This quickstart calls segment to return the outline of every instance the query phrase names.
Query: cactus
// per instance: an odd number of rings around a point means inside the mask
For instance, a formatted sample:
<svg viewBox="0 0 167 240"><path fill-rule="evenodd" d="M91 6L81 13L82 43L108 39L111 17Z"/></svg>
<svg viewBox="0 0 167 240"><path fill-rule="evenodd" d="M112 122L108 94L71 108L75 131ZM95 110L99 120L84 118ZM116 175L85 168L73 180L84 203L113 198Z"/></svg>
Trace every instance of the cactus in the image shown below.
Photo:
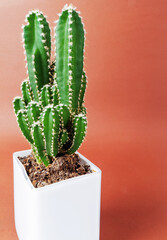
<svg viewBox="0 0 167 240"><path fill-rule="evenodd" d="M49 24L41 11L31 11L26 18L26 23L23 27L23 39L27 63L28 73L28 78L24 80L21 87L22 97L16 97L13 102L14 109L19 126L24 136L29 142L32 148L33 153L38 163L43 163L47 166L57 156L65 154L72 154L79 148L85 137L87 125L86 114L86 109L84 105L84 98L86 86L86 75L83 69L84 39L84 30L82 22L78 12L71 6L66 5L63 9L56 24L55 31L55 46L56 52L55 57L55 61L51 62L51 41Z"/></svg>

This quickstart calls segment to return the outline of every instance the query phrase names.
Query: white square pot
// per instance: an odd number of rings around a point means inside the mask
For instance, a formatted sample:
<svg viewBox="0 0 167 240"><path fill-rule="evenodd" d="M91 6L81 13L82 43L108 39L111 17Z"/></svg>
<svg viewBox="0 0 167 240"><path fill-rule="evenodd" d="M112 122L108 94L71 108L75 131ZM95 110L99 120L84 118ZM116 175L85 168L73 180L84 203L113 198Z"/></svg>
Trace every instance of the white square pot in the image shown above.
<svg viewBox="0 0 167 240"><path fill-rule="evenodd" d="M24 151L13 153L14 175L14 199L15 221L16 230L19 238L19 240L99 240L100 224L100 206L101 184L101 170L79 153L80 158L88 164L94 172L89 174L76 177L56 183L51 184L40 188L34 188L21 162L19 161L18 156L22 157L30 154L31 150Z"/></svg>

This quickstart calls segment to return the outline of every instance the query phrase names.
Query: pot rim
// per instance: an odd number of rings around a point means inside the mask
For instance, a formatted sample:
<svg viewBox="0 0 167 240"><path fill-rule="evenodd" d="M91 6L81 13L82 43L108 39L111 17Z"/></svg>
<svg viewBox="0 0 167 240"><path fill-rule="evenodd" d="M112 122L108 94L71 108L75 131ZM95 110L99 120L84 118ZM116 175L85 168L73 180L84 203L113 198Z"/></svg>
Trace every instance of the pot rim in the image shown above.
<svg viewBox="0 0 167 240"><path fill-rule="evenodd" d="M69 183L75 182L79 180L83 180L81 179L86 178L99 174L101 174L101 170L95 165L85 157L81 154L78 152L76 152L83 161L90 165L91 170L95 170L92 173L79 176L74 177L54 183L38 188L35 188L31 182L23 165L18 158L19 157L21 157L26 156L32 152L32 150L30 149L27 150L19 151L13 153L13 161L17 162L18 166L19 166L19 170L22 172L25 179L30 189L34 191L45 191L50 190L56 187L57 186Z"/></svg>

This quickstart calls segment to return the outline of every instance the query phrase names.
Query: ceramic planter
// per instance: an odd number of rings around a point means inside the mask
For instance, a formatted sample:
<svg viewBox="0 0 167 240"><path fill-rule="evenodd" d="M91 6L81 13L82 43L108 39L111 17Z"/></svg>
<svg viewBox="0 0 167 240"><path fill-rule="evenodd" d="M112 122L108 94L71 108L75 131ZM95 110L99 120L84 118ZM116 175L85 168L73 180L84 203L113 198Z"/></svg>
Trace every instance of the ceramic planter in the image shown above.
<svg viewBox="0 0 167 240"><path fill-rule="evenodd" d="M80 154L81 159L91 166L93 173L76 177L56 183L39 188L34 188L21 162L19 161L18 156L25 156L29 155L31 150L24 151L13 153L14 175L14 199L15 221L16 230L19 238L19 240L99 240L100 222L100 212L101 178L101 170Z"/></svg>

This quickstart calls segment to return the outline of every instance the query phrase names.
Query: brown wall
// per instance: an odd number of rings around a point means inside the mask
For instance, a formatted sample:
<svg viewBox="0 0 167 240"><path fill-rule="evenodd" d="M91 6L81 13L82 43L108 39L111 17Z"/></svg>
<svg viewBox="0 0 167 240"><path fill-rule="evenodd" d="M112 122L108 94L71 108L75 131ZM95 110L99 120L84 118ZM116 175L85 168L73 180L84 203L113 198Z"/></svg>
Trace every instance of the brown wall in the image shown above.
<svg viewBox="0 0 167 240"><path fill-rule="evenodd" d="M167 181L167 66L167 0L159 0L75 0L71 2L81 11L87 32L85 64L89 82L86 97L86 105L88 109L88 117L89 125L86 140L80 149L82 153L101 168L103 172L102 191L102 205L101 240L167 240L167 189L166 185ZM24 56L21 44L21 26L28 11L32 9L40 9L46 14L51 23L57 19L57 15L66 2L71 1L57 0L0 0L0 240L13 240L17 239L14 228L13 207L12 152L29 148L28 144L21 134L16 122L12 107L13 96L20 95L20 83L26 78Z"/></svg>

